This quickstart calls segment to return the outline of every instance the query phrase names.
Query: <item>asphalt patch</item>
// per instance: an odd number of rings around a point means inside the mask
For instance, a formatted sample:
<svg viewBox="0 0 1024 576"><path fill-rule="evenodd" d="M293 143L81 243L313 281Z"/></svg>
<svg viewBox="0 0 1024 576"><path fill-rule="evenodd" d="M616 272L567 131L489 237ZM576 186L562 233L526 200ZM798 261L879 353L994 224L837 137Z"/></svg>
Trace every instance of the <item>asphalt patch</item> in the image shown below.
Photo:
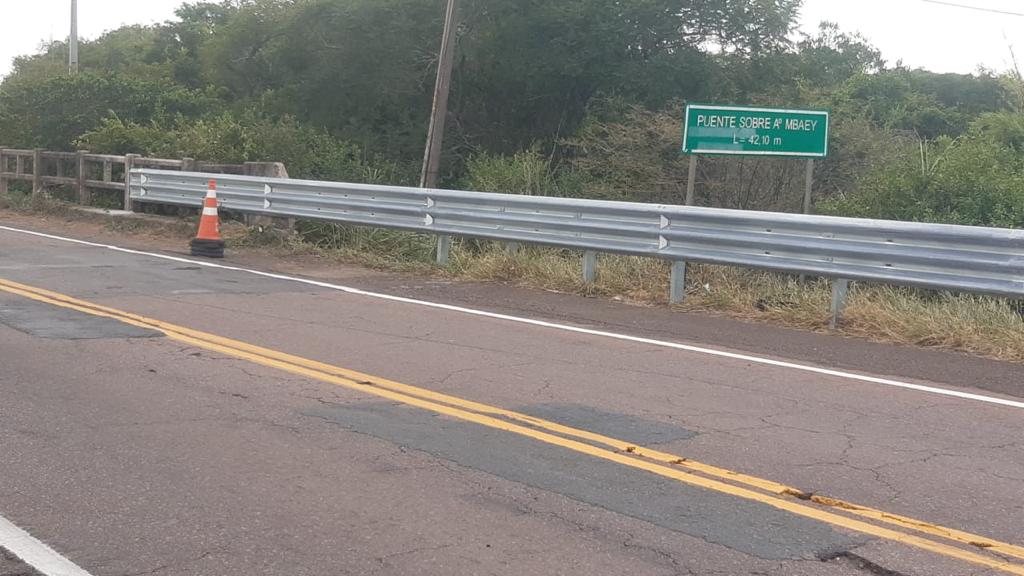
<svg viewBox="0 0 1024 576"><path fill-rule="evenodd" d="M556 404L541 404L522 407L517 411L536 417L567 426L622 440L640 446L649 446L694 438L698 433L684 428L627 414L608 412L584 405Z"/></svg>
<svg viewBox="0 0 1024 576"><path fill-rule="evenodd" d="M837 532L831 525L787 513L767 505L684 484L642 471L476 424L453 419L403 405L380 402L360 402L328 408L317 407L304 415L320 418L352 431L376 437L515 482L558 494L766 560L811 560L848 551L866 541Z"/></svg>
<svg viewBox="0 0 1024 576"><path fill-rule="evenodd" d="M101 317L44 303L24 300L25 301L0 302L0 324L38 338L73 340L96 339L119 339L160 337L164 335L157 331L134 326L109 318Z"/></svg>

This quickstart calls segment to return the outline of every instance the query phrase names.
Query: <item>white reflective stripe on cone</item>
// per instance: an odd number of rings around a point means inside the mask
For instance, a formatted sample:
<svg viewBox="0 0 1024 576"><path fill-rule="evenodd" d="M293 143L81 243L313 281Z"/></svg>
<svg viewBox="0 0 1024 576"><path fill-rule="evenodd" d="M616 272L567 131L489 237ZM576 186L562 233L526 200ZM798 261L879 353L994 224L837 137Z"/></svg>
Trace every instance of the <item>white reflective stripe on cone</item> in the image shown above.
<svg viewBox="0 0 1024 576"><path fill-rule="evenodd" d="M215 207L204 207L202 213L203 216L218 216L218 209Z"/></svg>

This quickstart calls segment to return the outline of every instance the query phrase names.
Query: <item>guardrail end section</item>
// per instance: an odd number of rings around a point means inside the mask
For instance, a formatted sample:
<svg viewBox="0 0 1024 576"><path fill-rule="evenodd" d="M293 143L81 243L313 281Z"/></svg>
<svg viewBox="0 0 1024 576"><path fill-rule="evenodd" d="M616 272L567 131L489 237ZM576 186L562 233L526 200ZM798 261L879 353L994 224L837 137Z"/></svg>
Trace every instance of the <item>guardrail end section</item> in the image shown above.
<svg viewBox="0 0 1024 576"><path fill-rule="evenodd" d="M832 301L831 310L830 329L834 330L838 327L842 313L846 305L849 293L850 281L846 279L834 279L832 285Z"/></svg>
<svg viewBox="0 0 1024 576"><path fill-rule="evenodd" d="M673 261L671 266L670 287L670 304L677 304L683 302L686 296L686 288L687 262L683 261Z"/></svg>

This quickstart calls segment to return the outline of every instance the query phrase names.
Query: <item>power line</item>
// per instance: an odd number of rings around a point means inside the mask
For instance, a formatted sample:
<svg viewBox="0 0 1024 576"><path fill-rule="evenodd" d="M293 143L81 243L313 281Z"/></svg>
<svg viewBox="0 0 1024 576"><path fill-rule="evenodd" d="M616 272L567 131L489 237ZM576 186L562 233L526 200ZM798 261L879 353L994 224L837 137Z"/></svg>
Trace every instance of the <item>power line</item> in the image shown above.
<svg viewBox="0 0 1024 576"><path fill-rule="evenodd" d="M1024 17L1024 13L1013 12L976 6L961 4L939 0L921 0L924 2L934 4L966 9L984 12L1006 15Z"/></svg>

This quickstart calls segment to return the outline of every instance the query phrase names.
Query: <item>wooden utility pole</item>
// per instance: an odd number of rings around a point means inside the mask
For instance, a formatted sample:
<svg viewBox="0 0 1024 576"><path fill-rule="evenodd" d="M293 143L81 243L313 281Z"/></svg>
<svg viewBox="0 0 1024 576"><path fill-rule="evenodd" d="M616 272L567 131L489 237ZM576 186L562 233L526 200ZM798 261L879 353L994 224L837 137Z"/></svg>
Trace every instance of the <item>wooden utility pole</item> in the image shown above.
<svg viewBox="0 0 1024 576"><path fill-rule="evenodd" d="M78 4L77 0L71 0L71 29L69 37L69 73L74 74L78 72L79 67L78 38L79 40L78 27Z"/></svg>
<svg viewBox="0 0 1024 576"><path fill-rule="evenodd" d="M457 0L448 0L444 29L436 79L434 99L421 178L421 187L434 189L437 185L447 113L455 48L454 44L456 24Z"/></svg>

